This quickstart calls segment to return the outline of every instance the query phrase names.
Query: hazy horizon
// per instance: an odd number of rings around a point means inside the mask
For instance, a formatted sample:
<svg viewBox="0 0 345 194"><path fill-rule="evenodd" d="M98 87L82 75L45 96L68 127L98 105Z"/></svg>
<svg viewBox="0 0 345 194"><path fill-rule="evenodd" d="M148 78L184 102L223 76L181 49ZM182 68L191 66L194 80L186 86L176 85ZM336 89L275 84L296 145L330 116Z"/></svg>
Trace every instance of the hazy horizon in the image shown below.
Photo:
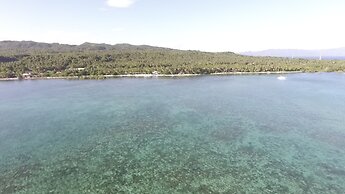
<svg viewBox="0 0 345 194"><path fill-rule="evenodd" d="M34 42L38 43L57 44L65 45L78 46L86 43L97 44L116 45L126 44L136 46L146 46L159 47L171 49L183 50L187 51L190 50L194 50L204 52L232 52L241 54L242 53L255 53L267 51L315 51L320 51L338 49L345 49L345 46L341 47L333 48L317 49L308 49L282 48L271 48L260 50L254 50L234 51L230 50L218 51L211 51L196 49L180 48L166 47L158 45L142 44L134 44L126 42L122 42L111 44L112 43L100 42L94 42L86 41L79 44L64 43L58 42L47 42L31 40L0 40L0 42L12 41L15 42Z"/></svg>
<svg viewBox="0 0 345 194"><path fill-rule="evenodd" d="M345 2L338 0L325 1L321 0L312 1L308 0L302 2L296 0L280 2L270 0L263 2L248 0L242 2L221 0L216 2L205 0L200 1L192 0L187 2L179 0L173 2L146 0L96 0L87 2L79 0L69 1L64 0L54 1L35 0L33 1L15 0L13 1L0 1L0 23L2 27L0 34L0 40L29 41L78 45L87 42L113 44L126 43L136 45L148 45L186 50L196 50L216 52L228 51L235 52L258 51L270 49L292 49L315 50L345 47L345 41L342 37L345 32L345 27L341 24L344 17Z"/></svg>

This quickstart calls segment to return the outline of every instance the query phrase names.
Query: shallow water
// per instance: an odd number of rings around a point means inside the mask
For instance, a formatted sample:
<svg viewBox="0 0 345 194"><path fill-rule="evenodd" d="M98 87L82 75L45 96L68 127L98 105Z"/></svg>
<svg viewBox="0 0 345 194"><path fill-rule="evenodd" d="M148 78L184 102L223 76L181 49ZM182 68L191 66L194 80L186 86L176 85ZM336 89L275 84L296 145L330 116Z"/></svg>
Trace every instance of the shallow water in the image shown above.
<svg viewBox="0 0 345 194"><path fill-rule="evenodd" d="M161 78L145 79L123 78L125 79L74 81L62 80L22 81L0 82L0 193L198 193L343 193L345 189L345 75L332 73L324 74L300 74L288 75L286 81L278 81L276 75L244 76L208 76L172 79Z"/></svg>

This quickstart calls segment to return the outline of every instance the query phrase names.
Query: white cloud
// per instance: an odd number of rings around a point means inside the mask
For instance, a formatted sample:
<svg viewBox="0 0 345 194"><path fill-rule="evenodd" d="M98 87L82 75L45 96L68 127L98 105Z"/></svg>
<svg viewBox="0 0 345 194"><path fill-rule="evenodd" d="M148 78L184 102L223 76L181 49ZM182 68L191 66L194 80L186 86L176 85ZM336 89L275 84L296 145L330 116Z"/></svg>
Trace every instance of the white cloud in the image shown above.
<svg viewBox="0 0 345 194"><path fill-rule="evenodd" d="M125 28L119 27L115 28L113 28L112 27L111 32L122 32L126 29Z"/></svg>
<svg viewBox="0 0 345 194"><path fill-rule="evenodd" d="M107 0L107 5L111 7L124 8L126 8L130 6L134 3L135 0Z"/></svg>

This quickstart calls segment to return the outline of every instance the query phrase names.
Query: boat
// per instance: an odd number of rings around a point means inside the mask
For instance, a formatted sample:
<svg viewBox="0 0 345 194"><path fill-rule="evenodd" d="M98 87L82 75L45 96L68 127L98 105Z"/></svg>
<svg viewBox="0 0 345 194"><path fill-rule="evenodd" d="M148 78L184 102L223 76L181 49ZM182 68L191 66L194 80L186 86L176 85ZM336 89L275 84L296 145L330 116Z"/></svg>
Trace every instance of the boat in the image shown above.
<svg viewBox="0 0 345 194"><path fill-rule="evenodd" d="M284 76L280 76L276 79L281 80L285 80L288 79Z"/></svg>

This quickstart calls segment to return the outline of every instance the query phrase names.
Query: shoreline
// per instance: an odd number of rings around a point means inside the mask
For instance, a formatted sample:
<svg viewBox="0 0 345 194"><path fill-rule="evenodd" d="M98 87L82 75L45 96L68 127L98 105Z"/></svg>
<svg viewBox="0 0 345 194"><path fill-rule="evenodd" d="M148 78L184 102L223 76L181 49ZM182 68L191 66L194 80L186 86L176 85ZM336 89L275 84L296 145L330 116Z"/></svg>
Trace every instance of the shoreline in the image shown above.
<svg viewBox="0 0 345 194"><path fill-rule="evenodd" d="M63 79L68 80L68 79L72 80L93 79L101 79L122 78L144 78L165 77L192 77L208 75L210 76L229 75L255 75L286 74L290 74L305 73L302 71L278 71L276 72L223 72L219 73L203 74L154 74L133 74L117 75L113 75L91 76L75 76L53 77L37 77L18 79L20 78L0 78L0 81L11 81L32 80L50 80Z"/></svg>

